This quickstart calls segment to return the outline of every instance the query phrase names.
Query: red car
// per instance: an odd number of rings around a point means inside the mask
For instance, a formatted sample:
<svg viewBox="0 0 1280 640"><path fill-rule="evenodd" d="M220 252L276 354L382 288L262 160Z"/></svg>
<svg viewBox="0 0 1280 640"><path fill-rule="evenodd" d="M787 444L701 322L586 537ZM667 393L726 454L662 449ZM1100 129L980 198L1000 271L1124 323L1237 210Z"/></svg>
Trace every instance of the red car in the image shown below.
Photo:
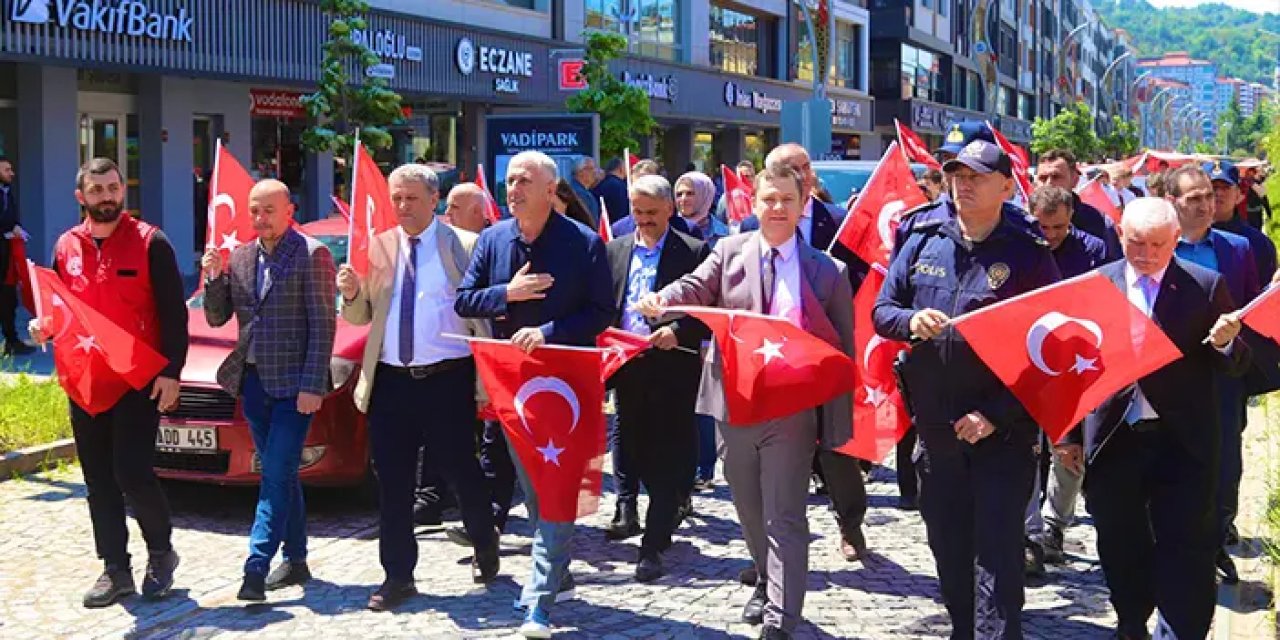
<svg viewBox="0 0 1280 640"><path fill-rule="evenodd" d="M162 417L156 443L155 469L160 477L228 485L254 485L260 481L260 462L238 400L218 387L215 378L216 370L237 343L237 325L234 318L221 328L210 328L203 313L203 291L199 291L188 301L190 345L187 361L181 375L180 406ZM330 368L332 388L313 420L302 453L299 478L306 486L355 486L371 478L365 416L354 406L353 392L367 336L367 328L350 325L339 317ZM347 221L341 217L302 224L301 231L327 244L337 264L347 261Z"/></svg>

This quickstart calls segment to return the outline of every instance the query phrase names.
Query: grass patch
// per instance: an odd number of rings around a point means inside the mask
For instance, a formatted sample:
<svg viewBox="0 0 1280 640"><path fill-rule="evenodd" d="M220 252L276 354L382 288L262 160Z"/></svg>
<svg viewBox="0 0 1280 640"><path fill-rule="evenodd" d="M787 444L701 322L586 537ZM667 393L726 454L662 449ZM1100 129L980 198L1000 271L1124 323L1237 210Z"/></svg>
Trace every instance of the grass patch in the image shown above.
<svg viewBox="0 0 1280 640"><path fill-rule="evenodd" d="M55 379L42 380L23 374L0 383L0 454L31 446L44 444L71 437L71 431L67 397Z"/></svg>

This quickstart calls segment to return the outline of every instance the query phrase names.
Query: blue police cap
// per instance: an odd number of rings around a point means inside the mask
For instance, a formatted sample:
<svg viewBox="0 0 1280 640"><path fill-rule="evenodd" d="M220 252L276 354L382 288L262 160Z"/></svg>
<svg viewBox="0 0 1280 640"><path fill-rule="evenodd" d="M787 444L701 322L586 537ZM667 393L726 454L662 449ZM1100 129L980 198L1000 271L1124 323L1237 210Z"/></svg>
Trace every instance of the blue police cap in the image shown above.
<svg viewBox="0 0 1280 640"><path fill-rule="evenodd" d="M975 140L983 140L995 144L995 139L986 123L977 121L963 121L952 123L945 137L944 143L938 150L956 155L967 145Z"/></svg>
<svg viewBox="0 0 1280 640"><path fill-rule="evenodd" d="M1225 160L1215 160L1215 161L1203 163L1202 167L1206 173L1208 173L1212 181L1220 181L1225 182L1233 186L1237 186L1239 179L1239 172L1232 162Z"/></svg>
<svg viewBox="0 0 1280 640"><path fill-rule="evenodd" d="M1000 173L1006 177L1011 177L1012 173L1011 159L1000 147L993 143L982 140L975 140L962 148L956 158L950 160L943 164L943 171L947 173L953 172L963 165L981 174L996 172Z"/></svg>

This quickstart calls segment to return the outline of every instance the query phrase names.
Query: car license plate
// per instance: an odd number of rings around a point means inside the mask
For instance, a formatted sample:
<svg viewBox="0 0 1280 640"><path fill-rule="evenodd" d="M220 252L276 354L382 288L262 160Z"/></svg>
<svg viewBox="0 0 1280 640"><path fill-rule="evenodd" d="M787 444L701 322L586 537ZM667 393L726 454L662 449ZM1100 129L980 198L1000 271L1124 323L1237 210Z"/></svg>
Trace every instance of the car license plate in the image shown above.
<svg viewBox="0 0 1280 640"><path fill-rule="evenodd" d="M217 433L215 427L185 427L161 425L158 430L156 440L156 449L162 451L206 452L212 453L217 451Z"/></svg>

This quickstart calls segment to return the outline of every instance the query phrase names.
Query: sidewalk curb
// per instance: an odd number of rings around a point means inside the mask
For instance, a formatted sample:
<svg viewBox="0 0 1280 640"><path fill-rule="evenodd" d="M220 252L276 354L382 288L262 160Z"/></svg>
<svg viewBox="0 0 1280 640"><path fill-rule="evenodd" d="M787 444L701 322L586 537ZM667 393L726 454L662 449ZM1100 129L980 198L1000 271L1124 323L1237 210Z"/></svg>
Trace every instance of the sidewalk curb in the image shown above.
<svg viewBox="0 0 1280 640"><path fill-rule="evenodd" d="M50 443L22 449L0 456L0 483L17 475L24 475L35 471L52 462L64 460L74 459L77 455L74 439L65 439Z"/></svg>

